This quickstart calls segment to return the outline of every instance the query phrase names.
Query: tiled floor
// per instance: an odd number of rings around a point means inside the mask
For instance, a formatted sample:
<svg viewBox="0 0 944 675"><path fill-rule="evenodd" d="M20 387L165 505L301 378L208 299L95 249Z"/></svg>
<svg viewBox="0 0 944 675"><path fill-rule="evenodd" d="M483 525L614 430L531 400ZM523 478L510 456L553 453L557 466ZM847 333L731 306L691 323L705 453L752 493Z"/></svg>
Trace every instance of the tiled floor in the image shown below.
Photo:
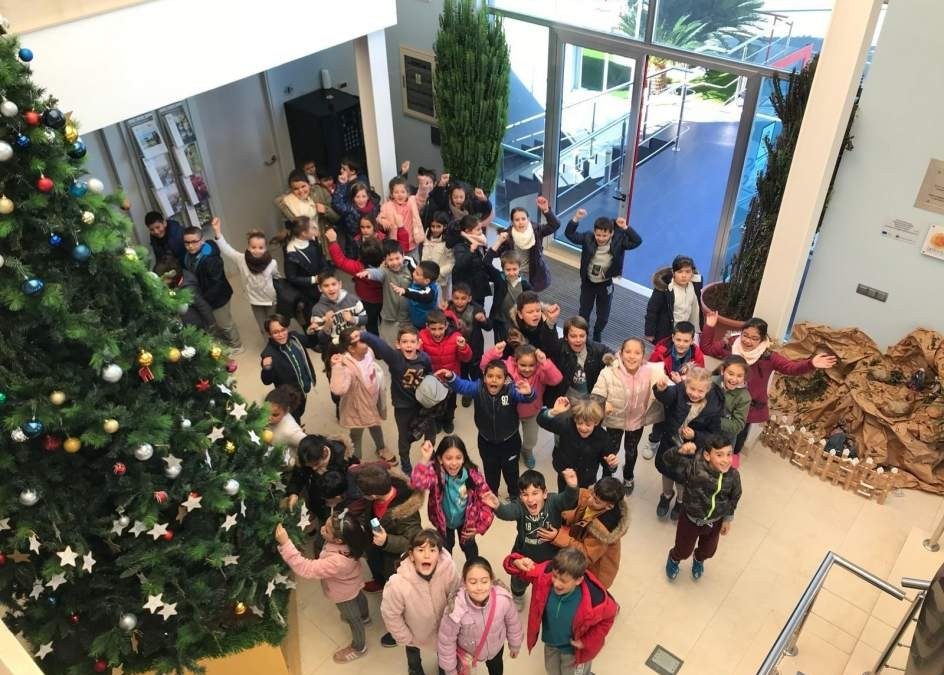
<svg viewBox="0 0 944 675"><path fill-rule="evenodd" d="M754 673L825 553L831 549L897 585L901 575L928 578L944 559L944 553L927 554L919 542L944 514L944 499L911 491L880 506L810 477L757 444L746 453L742 468L744 493L731 533L723 539L717 556L706 565L706 574L697 584L690 578L688 562L676 582L668 582L662 569L675 529L654 516L660 480L651 461L638 459L637 488L631 499L633 520L622 547L621 570L612 591L622 610L605 648L594 664L596 675L652 673L643 663L657 643L685 660L681 673L712 675ZM876 656L906 607L837 569L832 571L799 643L800 656L784 663L783 673L805 672L809 675L861 673ZM373 625L368 628L369 655L343 667L331 662L331 652L349 643L350 636L316 581L299 581L298 599L303 675L402 673L407 671L402 649L381 649L378 638L384 632L378 609L379 596L370 597ZM241 293L237 291L234 310L248 350L238 358L239 391L250 400L261 400L266 389L258 382L258 354L264 341L256 332ZM332 416L324 375L320 374L305 417L306 428L326 433L342 433ZM514 535L513 524L497 521L480 543L481 552L497 566L509 551ZM508 675L536 675L544 671L540 644L533 654L505 660ZM474 443L475 433L470 410L459 409L456 431ZM550 476L550 438L543 434L538 450L538 468ZM384 428L389 443L396 437L391 419ZM427 673L435 672L432 654L427 655Z"/></svg>

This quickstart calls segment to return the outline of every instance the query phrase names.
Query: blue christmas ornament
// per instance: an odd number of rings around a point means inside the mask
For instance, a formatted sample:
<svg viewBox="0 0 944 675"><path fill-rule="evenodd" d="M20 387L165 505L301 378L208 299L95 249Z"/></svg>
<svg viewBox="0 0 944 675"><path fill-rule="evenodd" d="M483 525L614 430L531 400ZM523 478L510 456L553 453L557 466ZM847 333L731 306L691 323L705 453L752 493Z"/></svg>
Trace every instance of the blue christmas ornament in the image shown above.
<svg viewBox="0 0 944 675"><path fill-rule="evenodd" d="M78 181L72 183L69 188L69 194L72 196L77 198L85 196L88 191L88 186L86 182L82 181Z"/></svg>
<svg viewBox="0 0 944 675"><path fill-rule="evenodd" d="M70 146L67 153L71 159L80 159L86 155L87 151L85 143L79 138L75 143Z"/></svg>
<svg viewBox="0 0 944 675"><path fill-rule="evenodd" d="M18 53L19 59L25 62L29 62L33 60L34 54L30 49L26 48L21 48Z"/></svg>
<svg viewBox="0 0 944 675"><path fill-rule="evenodd" d="M49 236L49 242L50 246L57 247L61 245L62 241L62 237L56 233L54 233Z"/></svg>
<svg viewBox="0 0 944 675"><path fill-rule="evenodd" d="M51 606L55 606L58 604L58 600L56 596L51 595L47 597L47 603Z"/></svg>
<svg viewBox="0 0 944 675"><path fill-rule="evenodd" d="M77 262L83 262L87 261L91 254L89 247L83 244L79 244L72 250L71 254L72 258Z"/></svg>
<svg viewBox="0 0 944 675"><path fill-rule="evenodd" d="M31 296L39 294L43 291L45 284L40 278L30 278L23 282L21 287L24 294Z"/></svg>
<svg viewBox="0 0 944 675"><path fill-rule="evenodd" d="M19 134L16 138L15 142L17 146L21 149L25 149L29 147L31 143L30 139L27 135L23 134Z"/></svg>
<svg viewBox="0 0 944 675"><path fill-rule="evenodd" d="M39 436L44 430L44 425L40 420L33 418L25 422L21 427L21 429L26 436L31 439Z"/></svg>

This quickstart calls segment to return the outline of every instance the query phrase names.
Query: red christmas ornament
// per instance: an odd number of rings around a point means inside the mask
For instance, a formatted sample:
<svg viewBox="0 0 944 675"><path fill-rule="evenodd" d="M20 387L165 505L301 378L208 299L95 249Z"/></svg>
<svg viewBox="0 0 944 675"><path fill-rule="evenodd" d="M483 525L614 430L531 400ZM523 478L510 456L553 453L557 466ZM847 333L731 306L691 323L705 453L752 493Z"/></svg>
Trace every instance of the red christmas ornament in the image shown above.
<svg viewBox="0 0 944 675"><path fill-rule="evenodd" d="M70 624L75 625L79 623L80 619L80 615L77 613L72 613L68 618Z"/></svg>
<svg viewBox="0 0 944 675"><path fill-rule="evenodd" d="M26 111L24 114L24 119L26 123L30 126L35 126L39 125L41 121L41 117L39 113L35 111Z"/></svg>
<svg viewBox="0 0 944 675"><path fill-rule="evenodd" d="M126 472L126 465L121 462L116 462L113 466L113 473L117 476L123 476Z"/></svg>
<svg viewBox="0 0 944 675"><path fill-rule="evenodd" d="M226 364L226 368L227 372L232 373L236 371L238 367L238 363L234 360L230 359Z"/></svg>
<svg viewBox="0 0 944 675"><path fill-rule="evenodd" d="M99 659L95 661L93 668L97 672L104 672L108 667L108 663L103 659Z"/></svg>
<svg viewBox="0 0 944 675"><path fill-rule="evenodd" d="M6 563L6 555L2 552L0 552L0 567L4 566Z"/></svg>
<svg viewBox="0 0 944 675"><path fill-rule="evenodd" d="M162 536L162 538L166 541L170 541L174 538L174 534L172 530L167 530Z"/></svg>
<svg viewBox="0 0 944 675"><path fill-rule="evenodd" d="M210 381L204 378L197 381L195 385L195 389L199 392L203 393L207 392L210 388Z"/></svg>
<svg viewBox="0 0 944 675"><path fill-rule="evenodd" d="M158 504L163 504L168 500L168 495L166 491L156 491L152 494L155 500Z"/></svg>
<svg viewBox="0 0 944 675"><path fill-rule="evenodd" d="M146 383L152 381L154 377L153 373L149 367L145 366L139 369L138 373L142 381Z"/></svg>
<svg viewBox="0 0 944 675"><path fill-rule="evenodd" d="M196 491L191 491L189 494L189 496L195 499L200 497L200 493Z"/></svg>
<svg viewBox="0 0 944 675"><path fill-rule="evenodd" d="M52 452L59 450L62 446L62 439L58 436L52 434L46 434L43 438L42 444L45 451Z"/></svg>
<svg viewBox="0 0 944 675"><path fill-rule="evenodd" d="M37 188L40 192L47 193L51 192L54 188L54 182L49 178L42 174L38 180L37 178L36 185Z"/></svg>

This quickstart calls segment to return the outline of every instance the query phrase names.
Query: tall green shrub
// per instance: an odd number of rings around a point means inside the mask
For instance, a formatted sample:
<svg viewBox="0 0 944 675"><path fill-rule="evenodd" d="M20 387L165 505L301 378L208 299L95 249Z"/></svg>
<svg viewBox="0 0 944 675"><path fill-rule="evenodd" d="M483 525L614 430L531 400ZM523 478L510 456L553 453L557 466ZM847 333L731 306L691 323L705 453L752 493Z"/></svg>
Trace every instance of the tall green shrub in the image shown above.
<svg viewBox="0 0 944 675"><path fill-rule="evenodd" d="M434 47L436 66L434 81L436 113L442 134L441 153L447 171L489 192L495 184L501 153L501 143L507 123L510 65L507 45L499 16L492 16L474 0L446 0L440 20L440 27Z"/></svg>
<svg viewBox="0 0 944 675"><path fill-rule="evenodd" d="M749 319L754 310L795 149L800 129L815 73L818 55L800 70L791 72L785 88L780 77L775 76L771 102L784 127L775 141L764 139L768 152L766 169L757 179L757 192L750 204L740 250L732 261L728 282L726 300L717 308L726 316L740 320Z"/></svg>

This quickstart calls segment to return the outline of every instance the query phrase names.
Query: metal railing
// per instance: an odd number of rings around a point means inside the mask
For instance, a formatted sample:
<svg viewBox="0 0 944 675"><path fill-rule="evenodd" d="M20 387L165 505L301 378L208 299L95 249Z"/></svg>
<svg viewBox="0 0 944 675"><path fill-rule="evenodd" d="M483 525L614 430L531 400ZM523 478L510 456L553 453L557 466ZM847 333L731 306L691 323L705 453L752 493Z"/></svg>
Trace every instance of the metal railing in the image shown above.
<svg viewBox="0 0 944 675"><path fill-rule="evenodd" d="M932 552L936 552L940 550L940 540L944 532L944 516L928 539L923 540L923 546L928 550Z"/></svg>
<svg viewBox="0 0 944 675"><path fill-rule="evenodd" d="M815 572L804 592L757 672L757 675L773 675L779 673L777 667L784 656L796 656L798 652L797 641L818 594L822 588L829 572L834 565L841 567L875 587L901 601L906 597L903 591L848 560L830 551L826 555Z"/></svg>
<svg viewBox="0 0 944 675"><path fill-rule="evenodd" d="M917 615L923 604L930 585L930 581L904 577L901 585L906 588L914 589L919 591L910 604L908 609L896 628L895 631L877 660L875 665L870 671L866 671L863 675L878 675L886 668L902 672L906 669L889 665L889 661L893 653L899 648L910 649L911 645L903 643L901 640L911 623L917 621Z"/></svg>

